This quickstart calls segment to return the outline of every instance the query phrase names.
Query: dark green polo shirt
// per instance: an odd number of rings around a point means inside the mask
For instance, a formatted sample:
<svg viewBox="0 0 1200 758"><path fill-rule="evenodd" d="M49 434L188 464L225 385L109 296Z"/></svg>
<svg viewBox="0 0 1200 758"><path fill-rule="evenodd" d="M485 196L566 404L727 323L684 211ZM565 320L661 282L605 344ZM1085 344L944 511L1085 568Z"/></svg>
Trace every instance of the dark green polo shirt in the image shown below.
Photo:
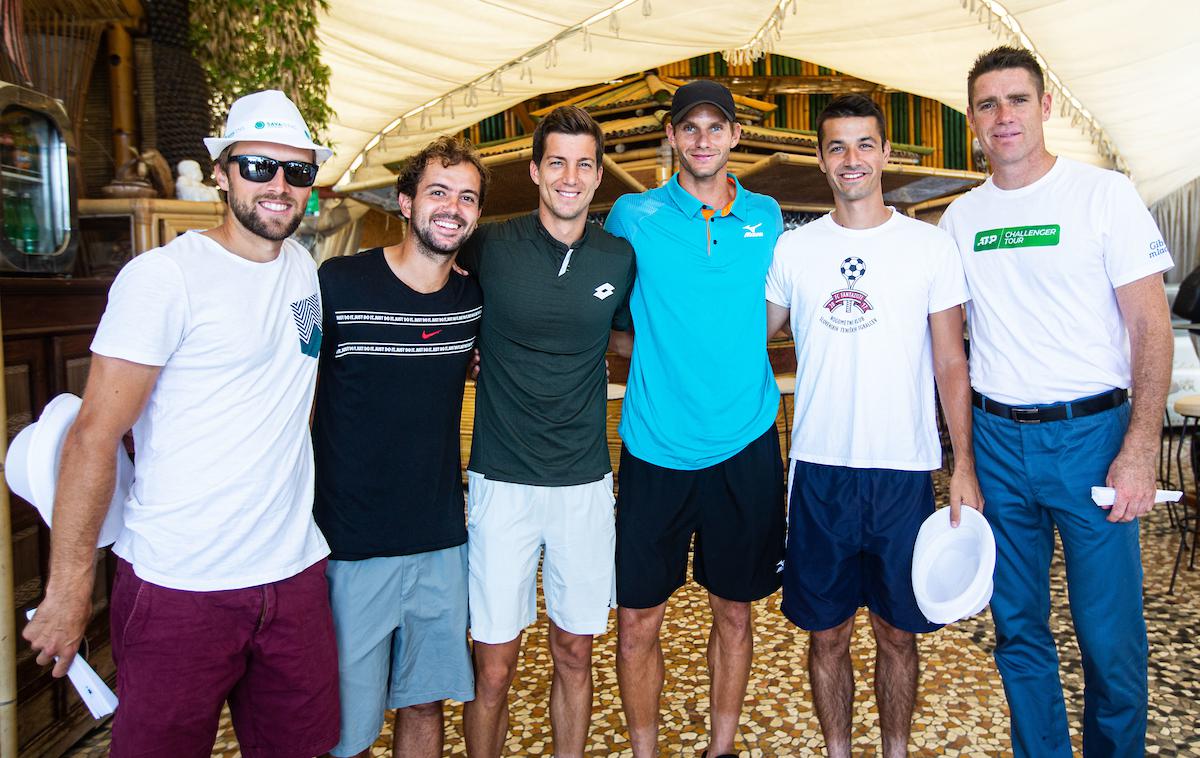
<svg viewBox="0 0 1200 758"><path fill-rule="evenodd" d="M485 301L480 333L481 371L478 381L470 469L493 480L544 486L570 486L599 480L611 470L605 430L606 388L605 356L611 329L628 330L631 325L628 302L636 270L631 244L588 222L581 240L568 247L547 233L535 214L481 226L459 253L459 263L478 277Z"/></svg>

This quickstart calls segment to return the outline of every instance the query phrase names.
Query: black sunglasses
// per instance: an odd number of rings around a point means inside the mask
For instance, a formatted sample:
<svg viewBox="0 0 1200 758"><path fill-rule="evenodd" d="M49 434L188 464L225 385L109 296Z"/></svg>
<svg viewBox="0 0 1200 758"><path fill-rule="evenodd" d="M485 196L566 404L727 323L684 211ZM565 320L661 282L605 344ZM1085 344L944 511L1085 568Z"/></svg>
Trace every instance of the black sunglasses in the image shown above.
<svg viewBox="0 0 1200 758"><path fill-rule="evenodd" d="M280 161L268 157L248 155L235 155L227 159L238 164L241 177L246 180L257 183L265 183L271 181L281 166L283 167L285 181L290 185L296 187L312 187L318 174L318 165L301 161Z"/></svg>

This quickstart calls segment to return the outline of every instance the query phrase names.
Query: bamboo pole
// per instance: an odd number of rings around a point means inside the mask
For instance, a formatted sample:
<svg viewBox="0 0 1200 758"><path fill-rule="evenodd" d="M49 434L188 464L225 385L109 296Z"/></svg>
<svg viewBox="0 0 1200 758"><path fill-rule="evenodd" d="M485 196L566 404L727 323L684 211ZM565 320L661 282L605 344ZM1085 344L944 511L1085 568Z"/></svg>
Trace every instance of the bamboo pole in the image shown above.
<svg viewBox="0 0 1200 758"><path fill-rule="evenodd" d="M136 126L135 87L132 63L133 59L132 39L128 29L120 23L111 23L105 31L111 69L112 142L114 170L131 158L135 149Z"/></svg>
<svg viewBox="0 0 1200 758"><path fill-rule="evenodd" d="M934 165L938 168L946 168L946 127L946 114L942 113L942 108L946 107L941 102L934 101L934 106L931 110L934 117L934 138L936 141L934 144Z"/></svg>
<svg viewBox="0 0 1200 758"><path fill-rule="evenodd" d="M0 482L0 756L16 756L18 747L17 717L16 651L14 605L14 579L10 506L6 482ZM0 381L0 411L7 426L8 415L5 394L5 383ZM7 453L7 434L0 434L0 472L3 472L3 461ZM0 339L0 370L4 367L3 343Z"/></svg>
<svg viewBox="0 0 1200 758"><path fill-rule="evenodd" d="M906 108L908 137L908 141L912 144L919 144L919 140L916 137L916 109L914 101L914 96L911 94L906 94L907 107Z"/></svg>

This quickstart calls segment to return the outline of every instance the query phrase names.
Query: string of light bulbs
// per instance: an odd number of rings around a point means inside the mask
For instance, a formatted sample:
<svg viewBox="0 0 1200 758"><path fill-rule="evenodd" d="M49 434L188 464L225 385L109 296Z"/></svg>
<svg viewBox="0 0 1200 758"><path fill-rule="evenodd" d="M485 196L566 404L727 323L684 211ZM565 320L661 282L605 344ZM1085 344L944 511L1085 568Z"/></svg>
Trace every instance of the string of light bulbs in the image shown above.
<svg viewBox="0 0 1200 758"><path fill-rule="evenodd" d="M381 146L386 153L389 135L406 133L409 119L418 118L419 130L424 131L433 127L433 109L440 105L442 117L454 118L454 100L461 96L464 107L470 108L479 105L479 89L486 87L492 94L504 97L504 75L516 70L520 81L533 84L534 72L533 63L541 57L544 69L557 67L559 59L559 44L569 38L580 35L585 53L592 50L591 27L607 19L609 32L617 37L621 36L618 12L640 2L642 14L647 17L652 14L652 0L621 0L582 21L564 29L545 42L470 81L409 110L393 120L371 138L354 158L334 186L343 185L366 162L370 153Z"/></svg>

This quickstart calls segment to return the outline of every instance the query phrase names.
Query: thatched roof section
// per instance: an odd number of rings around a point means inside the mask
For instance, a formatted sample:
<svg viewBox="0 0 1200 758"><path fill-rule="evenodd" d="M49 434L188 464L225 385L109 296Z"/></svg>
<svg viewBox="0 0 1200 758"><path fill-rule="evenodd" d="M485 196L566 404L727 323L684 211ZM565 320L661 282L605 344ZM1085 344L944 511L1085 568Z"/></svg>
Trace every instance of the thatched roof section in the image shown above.
<svg viewBox="0 0 1200 758"><path fill-rule="evenodd" d="M659 109L669 109L674 92L686 81L649 73L644 73L634 77L603 85L546 107L530 112L531 117L541 118L560 105L575 105L582 108L598 119L606 115L635 111L639 115L645 115ZM777 106L770 102L735 94L734 98L738 119L750 123L757 123L776 110Z"/></svg>

